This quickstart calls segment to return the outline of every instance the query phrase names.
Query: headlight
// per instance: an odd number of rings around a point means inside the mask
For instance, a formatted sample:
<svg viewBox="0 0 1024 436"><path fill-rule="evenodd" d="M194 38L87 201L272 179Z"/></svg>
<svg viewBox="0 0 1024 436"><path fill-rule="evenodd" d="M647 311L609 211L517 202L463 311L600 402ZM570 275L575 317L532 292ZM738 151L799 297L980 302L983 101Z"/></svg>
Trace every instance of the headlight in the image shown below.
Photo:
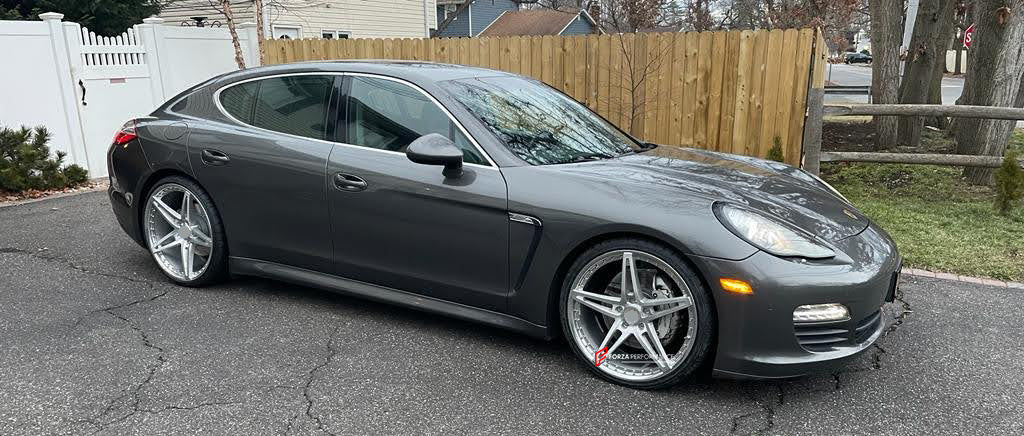
<svg viewBox="0 0 1024 436"><path fill-rule="evenodd" d="M806 171L804 172L813 178L820 184L828 190L844 201L848 203L853 204L837 190L818 176Z"/></svg>
<svg viewBox="0 0 1024 436"><path fill-rule="evenodd" d="M773 255L785 257L801 257L815 259L829 258L835 255L832 250L814 241L809 237L803 235L797 231L762 215L733 205L725 204L717 209L717 216L724 225L740 237L755 246Z"/></svg>

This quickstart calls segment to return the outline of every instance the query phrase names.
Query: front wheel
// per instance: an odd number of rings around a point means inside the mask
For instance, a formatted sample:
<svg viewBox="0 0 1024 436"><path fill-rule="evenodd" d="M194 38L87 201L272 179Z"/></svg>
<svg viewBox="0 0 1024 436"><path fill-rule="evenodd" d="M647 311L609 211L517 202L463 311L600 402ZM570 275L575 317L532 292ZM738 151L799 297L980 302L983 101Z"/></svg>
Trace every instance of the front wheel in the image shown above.
<svg viewBox="0 0 1024 436"><path fill-rule="evenodd" d="M593 371L604 379L633 388L652 389L668 387L695 373L707 359L715 333L715 316L710 295L697 276L681 257L672 250L659 244L637 239L617 239L598 244L584 252L571 267L562 286L560 308L563 331L574 352Z"/></svg>
<svg viewBox="0 0 1024 436"><path fill-rule="evenodd" d="M196 183L184 177L173 176L158 181L148 194L142 217L145 241L154 259L165 275L176 283L187 286L204 286L215 282L223 277L227 267L226 242L222 223L209 195Z"/></svg>

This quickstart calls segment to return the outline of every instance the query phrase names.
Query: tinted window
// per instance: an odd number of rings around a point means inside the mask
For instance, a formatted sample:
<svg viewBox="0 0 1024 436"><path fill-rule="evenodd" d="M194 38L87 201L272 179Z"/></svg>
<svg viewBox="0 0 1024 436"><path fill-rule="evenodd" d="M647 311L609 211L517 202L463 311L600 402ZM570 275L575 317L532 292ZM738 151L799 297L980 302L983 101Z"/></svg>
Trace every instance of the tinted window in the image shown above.
<svg viewBox="0 0 1024 436"><path fill-rule="evenodd" d="M428 133L438 133L447 137L463 150L464 161L468 163L486 164L483 158L443 110L421 92L407 85L390 80L353 76L352 80L349 101L348 127L348 143L379 149L401 152L414 140Z"/></svg>
<svg viewBox="0 0 1024 436"><path fill-rule="evenodd" d="M576 101L546 86L534 81L515 77L497 77L442 82L449 92L500 139L505 143L509 150L525 161L535 165L564 163L599 158L608 158L642 149L635 141Z"/></svg>
<svg viewBox="0 0 1024 436"><path fill-rule="evenodd" d="M262 128L290 134L318 139L325 139L326 119L334 76L324 76L298 75L272 78L259 81L259 86L252 124Z"/></svg>
<svg viewBox="0 0 1024 436"><path fill-rule="evenodd" d="M225 110L234 118L245 123L251 124L252 120L252 116L258 84L258 82L254 81L230 87L223 90L220 94L220 101Z"/></svg>

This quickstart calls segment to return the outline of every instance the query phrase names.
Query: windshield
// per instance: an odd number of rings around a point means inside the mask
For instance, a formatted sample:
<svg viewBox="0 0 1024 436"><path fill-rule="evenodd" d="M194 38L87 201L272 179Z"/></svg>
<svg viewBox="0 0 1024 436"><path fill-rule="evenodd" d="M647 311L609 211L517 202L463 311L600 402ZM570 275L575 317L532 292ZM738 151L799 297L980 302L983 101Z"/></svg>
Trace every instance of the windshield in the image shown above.
<svg viewBox="0 0 1024 436"><path fill-rule="evenodd" d="M523 160L534 165L558 164L613 157L644 149L638 143L576 101L539 82L519 77L493 77L489 78L466 79L443 82L443 86L462 104L503 142L510 151Z"/></svg>

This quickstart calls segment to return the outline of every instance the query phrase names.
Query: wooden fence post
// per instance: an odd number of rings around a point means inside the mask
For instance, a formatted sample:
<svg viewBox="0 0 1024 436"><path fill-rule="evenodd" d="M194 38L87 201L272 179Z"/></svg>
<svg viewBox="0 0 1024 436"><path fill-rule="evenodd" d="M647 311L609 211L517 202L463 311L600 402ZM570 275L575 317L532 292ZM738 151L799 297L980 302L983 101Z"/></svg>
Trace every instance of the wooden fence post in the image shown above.
<svg viewBox="0 0 1024 436"><path fill-rule="evenodd" d="M812 68L807 100L807 113L803 135L803 145L804 153L802 166L804 170L816 175L820 173L820 164L822 140L822 129L824 109L824 80L825 58L828 50L819 28L815 30L816 35L811 62Z"/></svg>

